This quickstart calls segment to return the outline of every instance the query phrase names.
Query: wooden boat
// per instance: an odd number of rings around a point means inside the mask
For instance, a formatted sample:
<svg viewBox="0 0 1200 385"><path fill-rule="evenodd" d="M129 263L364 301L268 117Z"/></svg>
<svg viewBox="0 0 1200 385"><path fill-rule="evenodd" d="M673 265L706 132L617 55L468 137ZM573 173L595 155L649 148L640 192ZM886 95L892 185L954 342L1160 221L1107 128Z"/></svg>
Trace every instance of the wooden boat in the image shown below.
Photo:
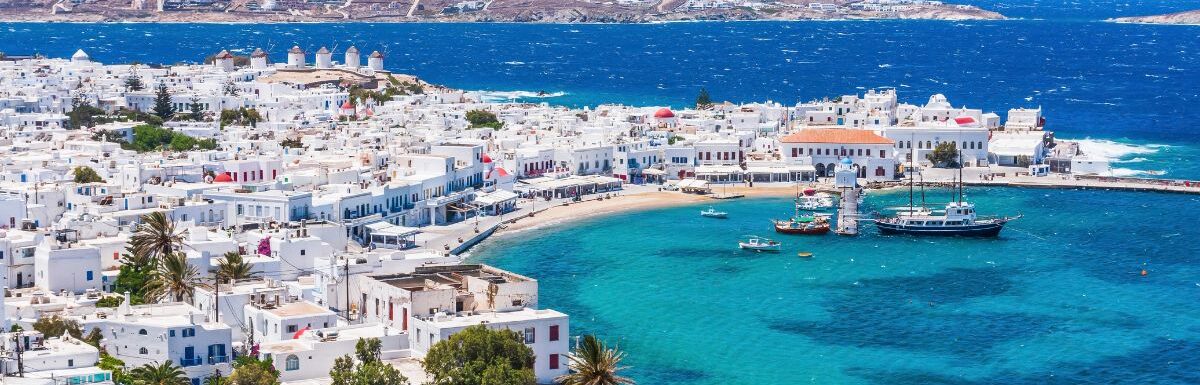
<svg viewBox="0 0 1200 385"><path fill-rule="evenodd" d="M739 242L739 248L744 250L758 252L779 252L781 249L781 245L779 242L765 238L753 236L746 240Z"/></svg>
<svg viewBox="0 0 1200 385"><path fill-rule="evenodd" d="M831 228L830 222L825 218L820 216L804 215L805 216L798 215L786 220L774 220L773 223L777 233L801 235L819 235L828 233Z"/></svg>

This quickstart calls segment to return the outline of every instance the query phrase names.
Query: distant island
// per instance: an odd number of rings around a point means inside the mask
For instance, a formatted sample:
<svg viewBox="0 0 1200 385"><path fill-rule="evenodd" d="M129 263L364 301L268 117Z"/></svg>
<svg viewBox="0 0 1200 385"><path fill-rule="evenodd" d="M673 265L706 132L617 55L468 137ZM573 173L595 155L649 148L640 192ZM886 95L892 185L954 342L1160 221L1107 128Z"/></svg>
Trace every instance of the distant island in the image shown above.
<svg viewBox="0 0 1200 385"><path fill-rule="evenodd" d="M9 21L131 22L393 22L420 21L475 22L619 23L641 23L671 21L729 20L814 20L869 19L994 20L1006 18L1001 14L974 6L923 0L490 0L298 0L90 0L81 2L69 0L12 0L0 7L0 20Z"/></svg>
<svg viewBox="0 0 1200 385"><path fill-rule="evenodd" d="M1187 11L1167 14L1157 15L1126 17L1108 19L1107 21L1125 23L1165 24L1188 25L1200 25L1200 10Z"/></svg>

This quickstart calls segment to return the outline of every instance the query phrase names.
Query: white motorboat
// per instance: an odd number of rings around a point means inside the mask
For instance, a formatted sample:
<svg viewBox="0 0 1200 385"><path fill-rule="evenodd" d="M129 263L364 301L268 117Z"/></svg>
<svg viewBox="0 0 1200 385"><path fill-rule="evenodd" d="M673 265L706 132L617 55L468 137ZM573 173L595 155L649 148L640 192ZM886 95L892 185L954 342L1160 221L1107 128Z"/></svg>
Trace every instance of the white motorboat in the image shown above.
<svg viewBox="0 0 1200 385"><path fill-rule="evenodd" d="M746 240L739 242L739 248L744 250L758 252L779 252L781 249L781 245L779 242L761 237L753 236Z"/></svg>
<svg viewBox="0 0 1200 385"><path fill-rule="evenodd" d="M723 211L716 211L714 207L710 207L705 210L700 211L700 215L704 217L723 219L727 218L727 213Z"/></svg>

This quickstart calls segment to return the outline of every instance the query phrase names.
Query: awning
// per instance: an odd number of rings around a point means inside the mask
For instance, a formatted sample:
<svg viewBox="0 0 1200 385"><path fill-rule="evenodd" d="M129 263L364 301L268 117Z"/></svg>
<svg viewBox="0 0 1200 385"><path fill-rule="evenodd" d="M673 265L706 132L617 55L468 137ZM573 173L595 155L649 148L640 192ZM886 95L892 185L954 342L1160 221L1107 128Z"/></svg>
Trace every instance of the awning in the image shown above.
<svg viewBox="0 0 1200 385"><path fill-rule="evenodd" d="M407 227L394 225L387 222L377 222L365 225L370 231L371 235L404 237L411 236L418 234L420 230L416 228Z"/></svg>
<svg viewBox="0 0 1200 385"><path fill-rule="evenodd" d="M715 165L709 166L697 166L694 172L698 175L720 175L739 174L744 171L738 166L727 165L729 166Z"/></svg>
<svg viewBox="0 0 1200 385"><path fill-rule="evenodd" d="M498 190L491 193L477 197L474 203L480 206L489 206L501 203L518 198L517 194L513 192L505 190Z"/></svg>
<svg viewBox="0 0 1200 385"><path fill-rule="evenodd" d="M686 179L678 181L677 186L681 189L707 189L708 183L709 182L701 180L693 179Z"/></svg>

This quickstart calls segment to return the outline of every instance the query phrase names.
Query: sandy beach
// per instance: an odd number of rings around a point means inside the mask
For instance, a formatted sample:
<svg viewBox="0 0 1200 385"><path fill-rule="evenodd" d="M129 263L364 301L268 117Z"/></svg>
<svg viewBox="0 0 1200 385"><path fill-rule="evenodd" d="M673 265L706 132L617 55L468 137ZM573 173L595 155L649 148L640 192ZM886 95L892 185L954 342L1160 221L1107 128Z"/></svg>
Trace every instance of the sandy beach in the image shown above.
<svg viewBox="0 0 1200 385"><path fill-rule="evenodd" d="M601 200L590 200L563 205L557 205L539 212L534 216L520 218L504 226L498 233L512 232L564 223L577 220L618 213L643 210L718 202L719 200L706 196L667 191L649 191L633 192L625 191L621 195ZM740 187L729 187L722 193L731 194L742 194L746 198L788 196L795 194L795 186L757 186L752 188Z"/></svg>

